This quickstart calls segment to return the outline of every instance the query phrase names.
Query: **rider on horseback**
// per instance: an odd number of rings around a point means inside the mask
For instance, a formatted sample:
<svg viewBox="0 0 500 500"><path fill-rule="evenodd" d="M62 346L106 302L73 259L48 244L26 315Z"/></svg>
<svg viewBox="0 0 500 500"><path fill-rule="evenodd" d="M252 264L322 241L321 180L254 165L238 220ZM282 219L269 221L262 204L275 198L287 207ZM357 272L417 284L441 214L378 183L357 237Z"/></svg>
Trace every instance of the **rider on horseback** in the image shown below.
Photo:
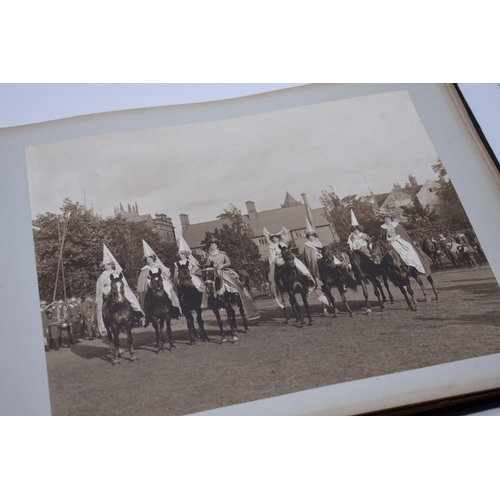
<svg viewBox="0 0 500 500"><path fill-rule="evenodd" d="M104 270L98 279L96 287L96 308L98 331L101 335L107 335L107 331L104 325L103 316L103 302L108 296L111 290L111 276L114 275L118 276L123 270L109 250L104 244L103 246L103 260L102 264ZM143 311L139 303L137 298L130 288L125 278L123 276L124 292L125 299L131 304L133 310L137 317L143 317L144 315Z"/></svg>
<svg viewBox="0 0 500 500"><path fill-rule="evenodd" d="M144 257L146 264L141 270L138 281L137 289L139 294L139 299L142 305L144 305L145 296L150 283L149 271L156 273L160 269L163 283L163 287L169 298L173 306L172 317L174 319L180 319L180 307L177 295L170 280L171 272L160 260L145 240L142 240L143 243Z"/></svg>
<svg viewBox="0 0 500 500"><path fill-rule="evenodd" d="M231 267L231 262L227 254L219 248L219 243L217 239L212 239L209 244L209 252L205 266L210 265L215 268L220 279L220 287L216 294L220 295L227 291L230 293L236 293L240 296L247 319L249 321L259 319L260 315L252 298L243 287L238 275Z"/></svg>
<svg viewBox="0 0 500 500"><path fill-rule="evenodd" d="M179 252L180 260L174 263L174 279L173 281L175 290L177 291L178 283L178 275L179 265L187 265L191 275L191 279L194 286L202 294L202 308L205 309L208 307L207 302L207 298L206 287L203 281L200 277L202 273L199 263L193 255L189 246L181 234L179 244Z"/></svg>
<svg viewBox="0 0 500 500"><path fill-rule="evenodd" d="M393 220L394 213L390 213L376 210L376 214L384 218L385 222L381 227L382 229L381 237L382 241L390 244L399 254L405 264L416 269L419 274L431 275L431 271L430 266L432 262L426 254L413 244L411 239L401 224Z"/></svg>

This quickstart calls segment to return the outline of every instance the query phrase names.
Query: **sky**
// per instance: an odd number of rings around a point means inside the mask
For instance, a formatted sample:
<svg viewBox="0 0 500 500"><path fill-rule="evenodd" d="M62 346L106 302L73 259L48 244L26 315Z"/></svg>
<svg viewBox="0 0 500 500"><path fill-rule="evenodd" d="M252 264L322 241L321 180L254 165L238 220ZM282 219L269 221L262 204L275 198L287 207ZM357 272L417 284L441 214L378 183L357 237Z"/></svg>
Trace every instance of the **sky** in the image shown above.
<svg viewBox="0 0 500 500"><path fill-rule="evenodd" d="M84 187L87 205L103 216L112 216L116 205L137 203L141 214L165 213L172 218L176 228L180 228L179 213L189 214L191 224L212 220L232 203L246 214L245 201L255 201L257 211L279 208L287 191L297 199L306 192L313 208L320 207L320 193L331 185L340 197L352 194L364 195L369 193L363 174L374 194L390 191L394 182L404 185L410 173L416 176L418 182L436 178L430 167L438 157L406 90L331 102L234 119L107 135L29 147L26 151L32 215L48 211L57 212L65 197L84 203Z"/></svg>

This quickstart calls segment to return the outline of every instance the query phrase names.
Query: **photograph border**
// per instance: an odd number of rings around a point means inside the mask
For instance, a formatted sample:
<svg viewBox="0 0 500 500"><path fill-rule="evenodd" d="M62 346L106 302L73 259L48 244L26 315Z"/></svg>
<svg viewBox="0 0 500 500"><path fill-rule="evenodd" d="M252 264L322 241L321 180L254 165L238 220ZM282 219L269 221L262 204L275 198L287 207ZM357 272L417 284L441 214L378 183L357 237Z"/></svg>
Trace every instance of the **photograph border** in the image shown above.
<svg viewBox="0 0 500 500"><path fill-rule="evenodd" d="M50 407L47 373L42 337L38 333L41 329L27 180L25 147L41 144L98 135L228 119L380 93L408 90L419 115L428 134L446 168L482 244L495 277L500 276L500 251L488 229L496 224L500 213L500 180L494 163L462 103L456 88L451 84L313 84L248 97L215 102L106 113L0 130L0 150L2 154L5 183L2 187L1 212L10 216L5 219L6 238L0 243L2 274L9 285L1 310L7 314L5 343L0 370L3 379L12 381L6 393L1 395L2 414L49 415ZM456 362L313 389L199 413L215 415L354 414L371 412L496 389L500 384L500 355L495 354ZM476 165L483 173L479 176L469 165ZM477 196L482 198L481 208L474 201ZM11 265L21 261L22 267ZM485 205L490 212L483 213Z"/></svg>

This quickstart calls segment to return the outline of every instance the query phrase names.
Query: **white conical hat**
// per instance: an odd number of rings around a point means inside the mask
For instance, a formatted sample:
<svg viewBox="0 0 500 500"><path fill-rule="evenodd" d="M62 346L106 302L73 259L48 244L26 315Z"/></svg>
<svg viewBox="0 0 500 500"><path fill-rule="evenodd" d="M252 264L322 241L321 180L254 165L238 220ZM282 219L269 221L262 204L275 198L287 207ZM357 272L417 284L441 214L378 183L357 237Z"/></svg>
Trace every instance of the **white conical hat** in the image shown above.
<svg viewBox="0 0 500 500"><path fill-rule="evenodd" d="M352 209L351 210L351 226L358 226L359 224L354 213Z"/></svg>
<svg viewBox="0 0 500 500"><path fill-rule="evenodd" d="M306 235L311 234L316 234L316 232L306 215L305 220L306 218Z"/></svg>
<svg viewBox="0 0 500 500"><path fill-rule="evenodd" d="M179 239L179 253L182 252L192 252L188 244L185 240L182 235L181 235Z"/></svg>
<svg viewBox="0 0 500 500"><path fill-rule="evenodd" d="M143 244L144 258L146 258L153 255L157 255L155 253L145 240L142 240Z"/></svg>
<svg viewBox="0 0 500 500"><path fill-rule="evenodd" d="M103 263L113 263L115 268L115 271L120 272L124 269L120 266L110 251L104 243L103 245Z"/></svg>

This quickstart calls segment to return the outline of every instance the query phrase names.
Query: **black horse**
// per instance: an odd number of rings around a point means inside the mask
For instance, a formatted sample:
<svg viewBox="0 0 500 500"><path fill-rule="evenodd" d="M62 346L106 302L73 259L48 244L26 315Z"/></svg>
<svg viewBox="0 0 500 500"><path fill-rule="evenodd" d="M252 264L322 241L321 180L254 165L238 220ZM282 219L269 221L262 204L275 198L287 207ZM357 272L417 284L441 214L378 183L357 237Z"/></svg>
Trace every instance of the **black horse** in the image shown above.
<svg viewBox="0 0 500 500"><path fill-rule="evenodd" d="M435 244L428 236L424 236L420 246L425 253L429 256L433 263L436 269L443 269L443 265L441 260L441 256L437 242Z"/></svg>
<svg viewBox="0 0 500 500"><path fill-rule="evenodd" d="M380 265L394 285L400 289L408 305L407 309L415 311L419 308L414 298L414 293L411 287L410 278L410 272L409 268L404 262L396 250L390 245L376 238L374 238L370 247L372 257L375 264Z"/></svg>
<svg viewBox="0 0 500 500"><path fill-rule="evenodd" d="M276 266L275 271L275 279L276 285L282 296L283 300L285 322L288 323L288 318L286 310L285 294L288 295L291 306L296 318L301 321L301 328L305 322L301 310L300 305L297 301L296 294L301 294L303 305L310 325L314 324L313 323L307 299L308 289L311 284L308 278L299 272L295 265L295 257L291 250L287 247L281 245L282 257L285 263L281 266Z"/></svg>
<svg viewBox="0 0 500 500"><path fill-rule="evenodd" d="M331 291L331 287L336 287L340 294L342 300L350 315L353 315L346 298L345 293L348 287L354 291L357 289L357 283L348 269L344 264L339 266L335 262L335 257L331 247L322 247L322 253L323 257L318 260L318 270L323 284L321 288L334 310L334 317L336 317L338 312L335 306L335 301Z"/></svg>
<svg viewBox="0 0 500 500"><path fill-rule="evenodd" d="M381 311L385 311L385 304L387 300L380 280L381 278L387 291L391 304L395 302L390 290L388 282L388 276L386 270L379 263L375 263L371 257L360 251L355 250L349 253L350 260L354 276L362 288L366 306L366 314L371 314L371 309L368 291L366 284L367 279L372 284L375 296L377 297Z"/></svg>
<svg viewBox="0 0 500 500"><path fill-rule="evenodd" d="M109 294L103 305L103 319L107 332L108 339L111 345L111 359L113 366L120 362L121 353L119 335L121 330L125 329L127 336L129 347L130 357L129 359L133 361L137 360L133 349L132 326L134 318L133 310L130 304L126 299L124 295L124 290L123 275L121 272L118 277L111 275L111 289Z"/></svg>
<svg viewBox="0 0 500 500"><path fill-rule="evenodd" d="M245 334L249 330L246 316L241 298L239 293L229 292L225 287L217 271L211 264L202 268L202 275L207 291L207 296L208 306L213 312L216 318L220 330L221 338L221 343L226 341L226 337L224 331L222 322L219 311L222 309L226 310L228 324L230 328L234 343L239 340L237 335L238 331L237 326L236 314L233 306L237 306L243 321L244 329ZM225 290L221 291L222 287Z"/></svg>
<svg viewBox="0 0 500 500"><path fill-rule="evenodd" d="M156 336L156 344L157 352L162 351L165 341L163 331L165 324L169 339L170 348L174 347L172 336L171 319L179 316L176 312L178 309L173 307L172 303L165 290L163 284L163 279L161 269L159 269L155 272L149 271L150 284L146 293L144 303L146 320L152 324L155 330Z"/></svg>
<svg viewBox="0 0 500 500"><path fill-rule="evenodd" d="M194 344L198 335L195 326L192 311L196 311L198 325L202 336L202 341L210 341L204 328L204 323L202 317L202 298L203 294L197 289L193 283L191 274L189 268L189 263L183 264L177 263L177 292L182 313L185 316L190 335L190 344Z"/></svg>

